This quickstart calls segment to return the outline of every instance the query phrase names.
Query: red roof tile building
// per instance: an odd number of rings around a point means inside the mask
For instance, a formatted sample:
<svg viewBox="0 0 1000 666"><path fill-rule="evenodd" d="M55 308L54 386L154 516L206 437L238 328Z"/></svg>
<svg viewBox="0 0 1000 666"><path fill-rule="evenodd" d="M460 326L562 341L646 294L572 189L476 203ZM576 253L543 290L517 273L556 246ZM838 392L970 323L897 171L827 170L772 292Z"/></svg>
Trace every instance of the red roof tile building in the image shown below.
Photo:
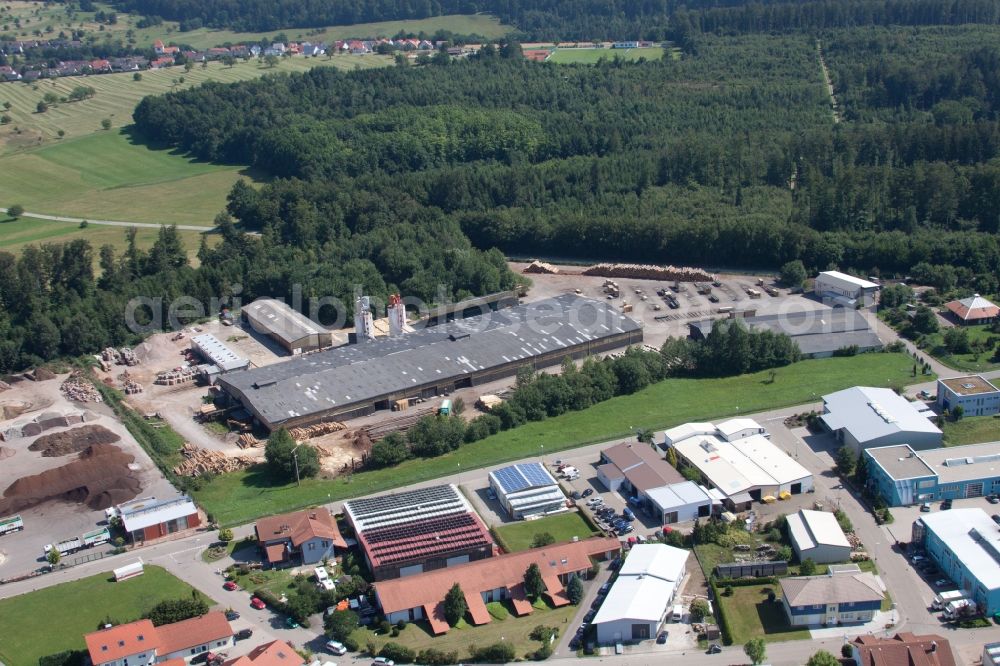
<svg viewBox="0 0 1000 666"><path fill-rule="evenodd" d="M992 322L1000 313L1000 308L977 293L971 297L952 301L945 304L955 320L962 324L980 324Z"/></svg>
<svg viewBox="0 0 1000 666"><path fill-rule="evenodd" d="M956 666L956 661L948 640L938 635L918 635L908 632L902 632L890 638L880 638L868 635L859 636L851 644L855 663L859 666Z"/></svg>
<svg viewBox="0 0 1000 666"><path fill-rule="evenodd" d="M327 509L323 507L263 518L256 523L255 530L259 545L267 562L273 565L288 563L297 558L303 564L314 564L326 558L332 559L336 556L335 548L343 549L347 547L334 518Z"/></svg>
<svg viewBox="0 0 1000 666"><path fill-rule="evenodd" d="M496 547L487 528L468 502L453 485L441 485L397 494L349 501L344 506L345 516L353 528L366 561L376 580L386 580L444 568L492 557L496 552Z"/></svg>
<svg viewBox="0 0 1000 666"><path fill-rule="evenodd" d="M445 633L450 628L444 617L443 604L446 594L456 582L464 593L472 623L478 625L492 621L485 604L509 598L516 615L523 616L532 613L532 606L525 593L523 576L531 564L539 565L546 588L545 594L554 606L563 606L570 603L564 589L573 575L587 578L593 559L603 559L620 551L621 543L615 538L592 538L508 554L412 576L374 583L377 602L389 622L427 620L434 635Z"/></svg>
<svg viewBox="0 0 1000 666"><path fill-rule="evenodd" d="M287 642L276 640L256 647L246 655L225 662L225 666L301 666L306 663L301 657Z"/></svg>
<svg viewBox="0 0 1000 666"><path fill-rule="evenodd" d="M171 624L154 627L151 621L146 619L102 629L84 636L91 661L94 666L151 666L155 664L168 664L173 660L182 659L212 650L223 649L234 645L234 632L222 612L214 611L198 617Z"/></svg>

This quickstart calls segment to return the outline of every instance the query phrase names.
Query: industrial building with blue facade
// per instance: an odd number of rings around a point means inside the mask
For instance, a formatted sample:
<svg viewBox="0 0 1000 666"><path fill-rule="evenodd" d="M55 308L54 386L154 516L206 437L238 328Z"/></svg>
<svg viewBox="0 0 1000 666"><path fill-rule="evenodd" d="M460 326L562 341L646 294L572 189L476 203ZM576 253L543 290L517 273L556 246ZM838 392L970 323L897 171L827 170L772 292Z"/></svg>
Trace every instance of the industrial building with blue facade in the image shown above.
<svg viewBox="0 0 1000 666"><path fill-rule="evenodd" d="M990 615L1000 611L1000 528L984 510L977 508L963 508L923 515L913 523L912 545L922 545L929 556L947 577L967 593L977 606Z"/></svg>
<svg viewBox="0 0 1000 666"><path fill-rule="evenodd" d="M954 411L957 407L961 407L964 416L988 416L1000 413L1000 390L986 379L977 375L938 379L936 404L941 413L947 410Z"/></svg>
<svg viewBox="0 0 1000 666"><path fill-rule="evenodd" d="M867 449L865 453L868 459L868 485L872 492L881 496L889 506L903 506L936 500L972 498L1000 493L1000 441L982 444L917 451L905 444Z"/></svg>

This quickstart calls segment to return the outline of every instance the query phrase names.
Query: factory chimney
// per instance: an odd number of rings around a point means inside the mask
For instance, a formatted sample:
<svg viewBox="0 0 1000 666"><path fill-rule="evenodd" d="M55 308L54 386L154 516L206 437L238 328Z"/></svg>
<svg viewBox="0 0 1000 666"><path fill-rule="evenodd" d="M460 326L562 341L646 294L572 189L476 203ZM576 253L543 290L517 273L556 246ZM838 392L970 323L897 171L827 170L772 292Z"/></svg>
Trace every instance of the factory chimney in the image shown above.
<svg viewBox="0 0 1000 666"><path fill-rule="evenodd" d="M375 334L372 315L370 307L370 301L368 296L360 296L355 303L355 331L357 342L369 341L375 339Z"/></svg>
<svg viewBox="0 0 1000 666"><path fill-rule="evenodd" d="M405 306L401 301L399 294L394 294L390 296L388 310L388 315L390 332L390 336L398 336L402 334L406 319L405 310Z"/></svg>

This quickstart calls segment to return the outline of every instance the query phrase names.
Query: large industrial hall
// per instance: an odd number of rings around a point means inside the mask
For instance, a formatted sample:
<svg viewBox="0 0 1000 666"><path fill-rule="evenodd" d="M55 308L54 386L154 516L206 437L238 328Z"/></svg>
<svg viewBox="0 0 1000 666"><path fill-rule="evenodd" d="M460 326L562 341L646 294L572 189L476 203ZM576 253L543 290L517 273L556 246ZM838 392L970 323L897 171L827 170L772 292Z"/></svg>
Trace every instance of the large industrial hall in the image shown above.
<svg viewBox="0 0 1000 666"><path fill-rule="evenodd" d="M407 333L360 342L298 357L281 363L224 376L218 382L222 389L249 411L267 429L302 426L334 418L347 419L389 408L393 401L405 398L429 397L515 375L520 367L541 368L556 365L567 357L578 358L642 342L642 329L638 323L602 302L569 294Z"/></svg>

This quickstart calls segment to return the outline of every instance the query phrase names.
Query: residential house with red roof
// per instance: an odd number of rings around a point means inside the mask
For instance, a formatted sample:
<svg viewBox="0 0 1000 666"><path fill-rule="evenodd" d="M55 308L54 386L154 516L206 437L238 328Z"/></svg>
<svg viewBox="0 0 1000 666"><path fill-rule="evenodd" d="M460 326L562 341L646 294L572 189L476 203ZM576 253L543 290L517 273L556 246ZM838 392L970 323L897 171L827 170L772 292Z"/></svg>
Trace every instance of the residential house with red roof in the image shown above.
<svg viewBox="0 0 1000 666"><path fill-rule="evenodd" d="M147 619L104 628L83 636L93 666L151 666L156 663L165 666L177 666L189 658L210 650L215 651L234 646L234 633L223 612L215 611L201 616L175 623L156 627Z"/></svg>
<svg viewBox="0 0 1000 666"><path fill-rule="evenodd" d="M850 643L852 649L854 662L859 666L956 666L956 661L948 640L938 635L917 635L910 632L901 632L890 638L882 638L872 635L860 635Z"/></svg>
<svg viewBox="0 0 1000 666"><path fill-rule="evenodd" d="M334 518L326 508L314 508L291 513L268 517L258 520L255 526L258 543L267 562L272 565L280 565L290 563L296 559L300 559L302 564L313 564L321 561L325 558L335 558L335 548L343 549L347 547Z"/></svg>
<svg viewBox="0 0 1000 666"><path fill-rule="evenodd" d="M256 647L248 654L225 662L223 666L302 666L306 663L288 643L280 640L276 640Z"/></svg>

